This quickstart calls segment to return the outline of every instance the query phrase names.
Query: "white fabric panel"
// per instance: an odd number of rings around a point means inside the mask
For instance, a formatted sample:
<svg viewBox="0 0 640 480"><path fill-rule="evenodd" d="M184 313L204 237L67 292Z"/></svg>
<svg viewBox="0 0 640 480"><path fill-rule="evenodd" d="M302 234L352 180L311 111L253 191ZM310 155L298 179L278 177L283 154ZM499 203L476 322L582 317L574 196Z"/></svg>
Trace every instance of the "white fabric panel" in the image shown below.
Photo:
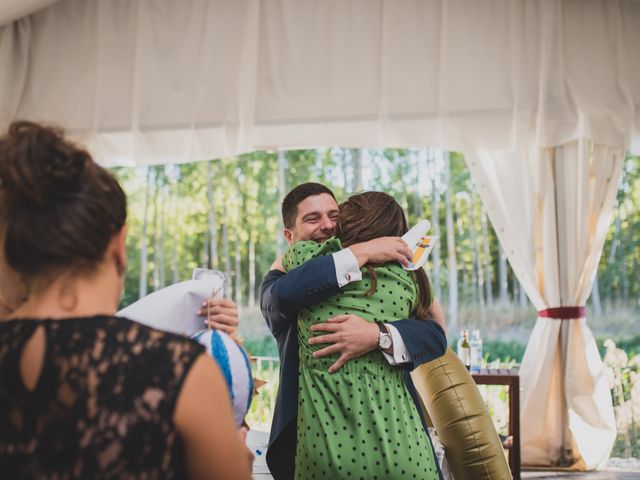
<svg viewBox="0 0 640 480"><path fill-rule="evenodd" d="M630 0L548 0L402 0L180 0L63 0L0 29L0 67L0 107L0 129L17 117L53 121L69 128L107 165L177 162L214 158L264 148L291 148L324 145L405 147L430 146L451 149L522 149L531 145L552 146L587 137L602 145L625 147L640 126L640 3Z"/></svg>
<svg viewBox="0 0 640 480"><path fill-rule="evenodd" d="M467 164L477 184L482 199L499 239L518 278L537 310L553 307L584 305L590 293L606 234L624 159L624 149L612 149L581 139L557 148L528 149L517 152L469 152ZM522 389L521 406L522 459L524 464L550 466L571 463L590 469L605 465L617 434L608 384L594 338L584 318L562 320L539 318L530 337L520 371Z"/></svg>
<svg viewBox="0 0 640 480"><path fill-rule="evenodd" d="M59 0L0 0L0 26L5 25L30 14Z"/></svg>
<svg viewBox="0 0 640 480"><path fill-rule="evenodd" d="M30 19L23 19L7 27L0 29L0 119L15 119L18 115L19 103L27 81L28 65L28 56L30 48Z"/></svg>

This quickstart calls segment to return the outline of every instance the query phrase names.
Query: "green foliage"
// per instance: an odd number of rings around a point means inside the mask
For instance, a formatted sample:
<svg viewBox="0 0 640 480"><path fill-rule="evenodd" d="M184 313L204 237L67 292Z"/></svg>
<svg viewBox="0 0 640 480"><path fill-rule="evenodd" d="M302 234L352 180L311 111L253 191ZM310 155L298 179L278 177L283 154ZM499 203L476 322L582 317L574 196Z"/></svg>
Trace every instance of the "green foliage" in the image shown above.
<svg viewBox="0 0 640 480"><path fill-rule="evenodd" d="M246 350L253 356L272 357L278 357L278 351L275 339L270 335L266 335L261 337L253 337L244 340L243 345Z"/></svg>
<svg viewBox="0 0 640 480"><path fill-rule="evenodd" d="M461 153L450 153L450 176L446 176L445 161L442 152L405 149L334 149L294 150L285 152L284 192L278 188L278 152L255 152L237 157L187 164L113 169L128 194L129 203L128 232L128 268L122 305L126 305L139 298L144 245L147 255L147 271L142 280L148 292L174 282L190 278L193 267L227 269L240 290L231 294L243 304L255 304L259 283L278 253L278 239L281 235L280 202L282 195L298 184L307 181L320 181L333 189L339 200L356 188L384 190L394 196L405 208L410 225L420 217L431 219L434 189L441 235L439 241L440 263L435 265L436 257L432 252L428 265L432 283L441 293L440 303L446 307L448 293L446 215L444 192L449 186L452 192L459 312L468 307L475 309L473 320L482 323L491 320L491 297L498 299L499 243L491 225L484 236L481 227L484 210ZM629 157L626 161L613 215L614 220L608 233L598 273L603 313L626 307L632 318L629 325L636 326L640 294L640 284L630 281L640 274L640 157ZM508 298L502 306L507 309L519 302L519 282L507 265ZM217 257L213 258L210 238L216 238ZM482 283L489 282L492 295L488 297ZM209 220L212 210L216 225L211 230ZM620 335L633 335L631 328ZM223 235L223 225L227 232L226 245ZM485 246L489 253L485 264ZM211 188L213 203L208 198ZM514 315L514 322L522 318Z"/></svg>
<svg viewBox="0 0 640 480"><path fill-rule="evenodd" d="M513 361L520 363L524 354L526 345L515 341L485 340L483 343L483 350L485 354L485 358L487 362L491 362L497 360L507 363Z"/></svg>

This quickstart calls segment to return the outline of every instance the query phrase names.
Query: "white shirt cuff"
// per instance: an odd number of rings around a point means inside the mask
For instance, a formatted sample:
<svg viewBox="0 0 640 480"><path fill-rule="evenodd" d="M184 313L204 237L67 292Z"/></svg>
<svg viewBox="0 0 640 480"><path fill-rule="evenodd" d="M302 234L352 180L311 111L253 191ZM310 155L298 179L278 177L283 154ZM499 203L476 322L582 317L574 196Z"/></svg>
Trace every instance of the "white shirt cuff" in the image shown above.
<svg viewBox="0 0 640 480"><path fill-rule="evenodd" d="M385 326L392 337L393 347L393 356L383 351L383 354L390 365L397 365L410 362L411 358L407 348L403 340L396 327L389 323L384 323Z"/></svg>
<svg viewBox="0 0 640 480"><path fill-rule="evenodd" d="M336 270L336 276L339 287L342 287L352 282L362 280L362 275L358 263L352 251L348 248L347 248L333 254L333 257Z"/></svg>

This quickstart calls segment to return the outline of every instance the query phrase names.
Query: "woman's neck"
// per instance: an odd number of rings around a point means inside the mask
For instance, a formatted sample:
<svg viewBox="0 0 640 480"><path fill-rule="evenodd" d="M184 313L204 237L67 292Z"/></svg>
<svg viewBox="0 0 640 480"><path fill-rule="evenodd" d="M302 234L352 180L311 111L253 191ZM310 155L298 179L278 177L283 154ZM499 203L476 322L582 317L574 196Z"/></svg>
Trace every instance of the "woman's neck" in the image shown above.
<svg viewBox="0 0 640 480"><path fill-rule="evenodd" d="M34 285L27 300L12 313L11 318L44 318L59 319L73 317L85 317L99 315L115 315L120 289L119 281L110 275L96 273L89 276L80 276L62 275L51 282L43 285Z"/></svg>

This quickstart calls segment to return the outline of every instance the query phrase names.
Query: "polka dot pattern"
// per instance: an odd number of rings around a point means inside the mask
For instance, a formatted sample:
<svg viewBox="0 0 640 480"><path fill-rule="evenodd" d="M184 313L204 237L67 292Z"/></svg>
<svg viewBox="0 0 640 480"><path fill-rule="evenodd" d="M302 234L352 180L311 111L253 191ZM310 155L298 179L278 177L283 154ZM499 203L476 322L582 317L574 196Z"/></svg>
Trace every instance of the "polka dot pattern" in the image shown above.
<svg viewBox="0 0 640 480"><path fill-rule="evenodd" d="M417 298L416 287L409 274L398 265L390 264L376 268L378 290L370 296L365 295L372 282L363 268L363 280L344 287L340 293L315 306L301 311L298 318L298 334L300 357L296 463L296 479L383 479L396 478L439 479L429 441L421 423L419 415L404 383L403 370L391 367L379 352L373 352L349 362L336 373L330 375L326 370L337 360L337 355L314 360L312 353L324 346L309 346L308 341L312 335L311 326L339 314L356 314L371 322L378 320L388 322L409 317ZM289 248L282 259L285 269L290 270L315 257L334 253L342 248L338 239L333 238L323 244L312 242L299 242Z"/></svg>

